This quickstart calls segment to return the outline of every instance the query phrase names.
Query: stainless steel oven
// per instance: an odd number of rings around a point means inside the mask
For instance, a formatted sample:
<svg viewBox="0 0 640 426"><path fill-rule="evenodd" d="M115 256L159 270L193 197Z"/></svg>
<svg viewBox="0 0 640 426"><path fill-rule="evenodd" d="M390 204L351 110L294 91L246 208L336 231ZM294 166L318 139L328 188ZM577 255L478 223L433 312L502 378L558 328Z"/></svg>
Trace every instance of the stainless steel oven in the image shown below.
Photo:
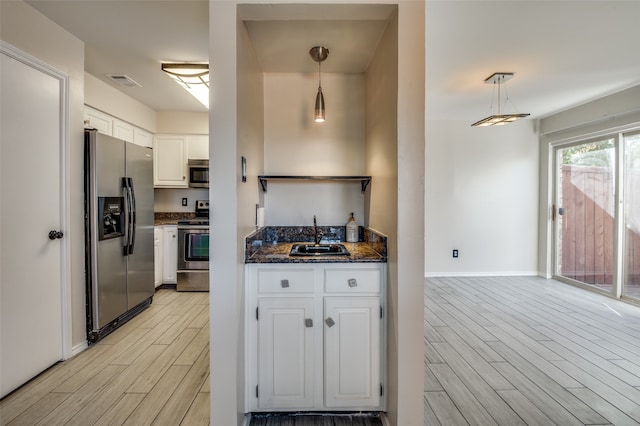
<svg viewBox="0 0 640 426"><path fill-rule="evenodd" d="M209 291L209 238L208 201L197 201L196 214L205 215L207 216L178 222L178 249L177 272L177 291Z"/></svg>
<svg viewBox="0 0 640 426"><path fill-rule="evenodd" d="M209 270L209 225L182 225L178 224L178 271L183 270Z"/></svg>

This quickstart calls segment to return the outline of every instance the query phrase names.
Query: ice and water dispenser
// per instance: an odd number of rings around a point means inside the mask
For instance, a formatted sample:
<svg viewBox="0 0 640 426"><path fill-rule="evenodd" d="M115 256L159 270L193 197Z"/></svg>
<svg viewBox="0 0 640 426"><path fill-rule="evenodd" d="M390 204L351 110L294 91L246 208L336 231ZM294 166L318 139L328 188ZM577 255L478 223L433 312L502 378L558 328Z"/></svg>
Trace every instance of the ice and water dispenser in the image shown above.
<svg viewBox="0 0 640 426"><path fill-rule="evenodd" d="M124 197L98 197L98 221L99 241L120 237L124 235Z"/></svg>

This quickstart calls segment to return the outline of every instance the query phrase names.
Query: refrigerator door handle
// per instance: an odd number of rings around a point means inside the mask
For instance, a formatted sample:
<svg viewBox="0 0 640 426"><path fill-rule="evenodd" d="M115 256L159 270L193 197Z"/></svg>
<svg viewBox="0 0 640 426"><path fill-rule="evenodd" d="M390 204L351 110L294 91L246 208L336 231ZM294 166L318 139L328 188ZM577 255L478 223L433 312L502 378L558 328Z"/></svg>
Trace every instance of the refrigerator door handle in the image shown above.
<svg viewBox="0 0 640 426"><path fill-rule="evenodd" d="M130 249L131 229L131 194L130 190L129 181L127 177L122 177L122 184L124 201L125 231L124 238L123 255L128 257Z"/></svg>
<svg viewBox="0 0 640 426"><path fill-rule="evenodd" d="M134 188L132 178L128 178L129 182L129 188L131 203L131 212L130 231L129 254L133 254L134 250L136 230L137 221L136 218L136 201Z"/></svg>
<svg viewBox="0 0 640 426"><path fill-rule="evenodd" d="M128 215L129 207L129 199L128 192L123 180L123 188L122 188L124 203L124 217L125 221L124 228L124 236L123 255L126 256L128 255L129 228L129 213Z"/></svg>

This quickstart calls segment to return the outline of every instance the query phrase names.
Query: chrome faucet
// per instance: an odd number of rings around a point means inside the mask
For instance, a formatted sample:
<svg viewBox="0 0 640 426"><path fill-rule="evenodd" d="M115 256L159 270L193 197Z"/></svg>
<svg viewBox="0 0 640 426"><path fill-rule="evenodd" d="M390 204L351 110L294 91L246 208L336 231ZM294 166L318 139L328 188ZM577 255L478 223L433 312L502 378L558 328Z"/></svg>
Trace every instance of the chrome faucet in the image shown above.
<svg viewBox="0 0 640 426"><path fill-rule="evenodd" d="M316 217L314 214L313 218L314 232L314 241L316 245L320 244L323 234L322 231L318 230L318 229Z"/></svg>

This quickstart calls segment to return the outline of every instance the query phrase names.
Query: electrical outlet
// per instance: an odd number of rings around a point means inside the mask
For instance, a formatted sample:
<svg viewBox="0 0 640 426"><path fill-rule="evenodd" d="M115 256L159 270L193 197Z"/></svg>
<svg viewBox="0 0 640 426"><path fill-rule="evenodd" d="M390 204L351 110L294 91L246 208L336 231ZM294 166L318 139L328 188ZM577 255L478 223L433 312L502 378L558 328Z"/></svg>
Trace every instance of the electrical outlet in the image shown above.
<svg viewBox="0 0 640 426"><path fill-rule="evenodd" d="M186 198L182 198L182 206L187 206L188 204L188 199Z"/></svg>
<svg viewBox="0 0 640 426"><path fill-rule="evenodd" d="M457 249L453 249L452 254L453 258L457 258L459 257L459 253Z"/></svg>

